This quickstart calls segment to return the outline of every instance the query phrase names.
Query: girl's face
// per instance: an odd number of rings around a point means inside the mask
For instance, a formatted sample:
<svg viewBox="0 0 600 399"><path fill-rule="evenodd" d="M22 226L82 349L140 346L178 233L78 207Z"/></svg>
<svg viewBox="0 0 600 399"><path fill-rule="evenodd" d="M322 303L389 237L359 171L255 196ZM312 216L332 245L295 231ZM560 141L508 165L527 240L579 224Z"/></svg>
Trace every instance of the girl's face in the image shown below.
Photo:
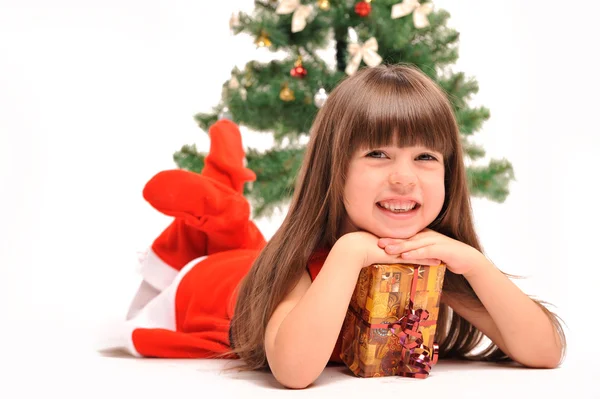
<svg viewBox="0 0 600 399"><path fill-rule="evenodd" d="M343 234L358 230L367 231L379 237L404 238L411 237L425 228L437 217L443 206L445 193L444 182L444 162L442 154L419 146L400 148L394 146L359 150L355 152L350 161L344 192L345 207L348 217L345 223Z"/></svg>

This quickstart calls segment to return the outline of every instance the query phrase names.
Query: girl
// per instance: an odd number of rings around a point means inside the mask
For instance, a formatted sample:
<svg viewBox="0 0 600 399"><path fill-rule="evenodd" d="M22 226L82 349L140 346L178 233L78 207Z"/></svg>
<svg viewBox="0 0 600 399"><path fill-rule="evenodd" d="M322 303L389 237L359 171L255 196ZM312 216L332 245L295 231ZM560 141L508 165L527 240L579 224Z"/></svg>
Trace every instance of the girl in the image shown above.
<svg viewBox="0 0 600 399"><path fill-rule="evenodd" d="M348 305L361 269L375 263L416 263L428 265L443 263L447 264L436 334L440 357L498 361L511 359L529 367L556 368L562 360L566 339L557 318L540 303L525 295L483 255L473 224L459 132L452 108L442 90L424 74L409 65L368 67L347 78L334 89L313 123L310 139L289 211L281 226L269 242L218 252L187 266L186 275L196 274L196 284L179 296L176 312L177 323L172 332L186 336L175 345L170 338L149 338L134 347L144 356L237 357L244 361L244 369L269 369L282 386L302 389L315 381L329 361L339 361L340 333ZM194 334L210 333L181 316L191 309L194 295L199 303L212 295L201 292L217 285L223 300L220 328L228 330L230 339L218 348L190 338ZM484 336L489 337L493 344L478 355L470 354ZM231 276L227 292L218 283L223 276Z"/></svg>

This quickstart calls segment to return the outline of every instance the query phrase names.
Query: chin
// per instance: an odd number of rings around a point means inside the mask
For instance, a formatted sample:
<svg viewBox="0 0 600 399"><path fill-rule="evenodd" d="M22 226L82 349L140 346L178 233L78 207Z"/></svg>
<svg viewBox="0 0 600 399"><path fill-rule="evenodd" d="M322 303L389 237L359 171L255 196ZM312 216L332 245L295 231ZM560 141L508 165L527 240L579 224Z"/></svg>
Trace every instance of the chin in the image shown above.
<svg viewBox="0 0 600 399"><path fill-rule="evenodd" d="M401 228L397 228L377 229L377 231L372 233L381 238L388 238L407 239L412 237L424 229L421 227L417 227L411 226L409 227Z"/></svg>

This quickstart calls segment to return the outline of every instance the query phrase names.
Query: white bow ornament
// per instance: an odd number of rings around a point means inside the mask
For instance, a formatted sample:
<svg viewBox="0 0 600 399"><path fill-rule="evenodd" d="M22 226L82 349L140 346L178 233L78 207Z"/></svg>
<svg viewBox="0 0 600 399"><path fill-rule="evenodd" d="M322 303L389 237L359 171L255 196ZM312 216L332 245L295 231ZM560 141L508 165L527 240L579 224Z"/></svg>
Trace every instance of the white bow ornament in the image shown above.
<svg viewBox="0 0 600 399"><path fill-rule="evenodd" d="M291 31L294 33L301 31L306 27L307 20L313 11L313 5L301 5L299 0L282 0L278 6L275 12L278 14L289 14L293 12L292 21Z"/></svg>
<svg viewBox="0 0 600 399"><path fill-rule="evenodd" d="M382 61L382 57L377 53L378 47L377 41L374 37L370 37L362 46L354 41L348 45L348 51L352 58L344 71L349 75L353 75L358 70L361 60L364 60L365 64L371 67L379 65Z"/></svg>
<svg viewBox="0 0 600 399"><path fill-rule="evenodd" d="M391 16L392 19L396 19L407 15L413 12L413 21L416 28L423 28L429 26L429 22L427 17L433 10L433 5L430 3L419 4L418 0L403 0L403 2L397 4L392 7Z"/></svg>

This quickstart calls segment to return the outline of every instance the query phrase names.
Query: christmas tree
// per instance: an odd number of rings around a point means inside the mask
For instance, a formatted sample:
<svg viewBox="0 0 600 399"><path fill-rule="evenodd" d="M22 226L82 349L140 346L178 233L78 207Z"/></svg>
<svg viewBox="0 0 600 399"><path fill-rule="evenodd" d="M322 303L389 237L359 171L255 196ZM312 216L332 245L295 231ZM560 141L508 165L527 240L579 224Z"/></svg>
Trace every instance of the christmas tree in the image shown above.
<svg viewBox="0 0 600 399"><path fill-rule="evenodd" d="M257 174L257 180L245 187L245 195L252 203L255 217L266 216L277 206L286 204L291 197L312 121L327 98L327 94L346 76L355 73L358 68L381 64L406 63L415 65L433 79L447 92L459 124L466 161L475 161L485 156L485 150L468 140L491 115L486 107L470 107L468 102L479 89L476 80L450 69L458 58L458 32L446 26L450 14L444 10L436 10L432 3L420 3L416 0L373 0L369 1L343 0L301 0L257 1L252 15L241 12L233 14L230 26L235 34L244 33L254 36L257 47L265 47L274 52L285 50L288 58L262 63L248 61L243 71L233 67L230 79L223 84L222 98L211 113L199 113L194 117L204 132L220 118L229 118L241 126L273 136L275 144L270 150L260 152L251 148L247 149L247 166ZM502 203L507 196L509 181L514 178L511 164L506 160L492 160L486 165L477 165L467 162L467 171L472 195ZM205 154L197 151L195 145L185 145L173 156L178 167L198 172L202 170ZM335 65L327 64L317 53L327 47L335 49Z"/></svg>

